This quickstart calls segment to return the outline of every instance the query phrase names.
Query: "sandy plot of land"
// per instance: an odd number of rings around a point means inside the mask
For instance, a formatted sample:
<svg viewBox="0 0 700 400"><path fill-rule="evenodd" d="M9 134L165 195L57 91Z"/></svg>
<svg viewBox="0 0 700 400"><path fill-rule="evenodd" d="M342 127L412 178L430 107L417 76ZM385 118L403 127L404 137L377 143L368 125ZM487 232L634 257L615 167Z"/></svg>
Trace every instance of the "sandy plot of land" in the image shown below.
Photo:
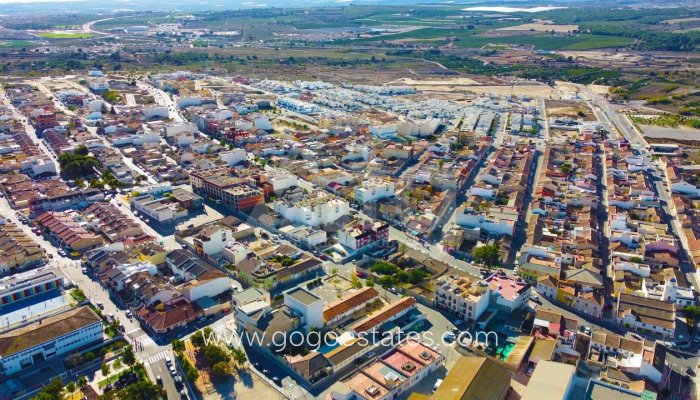
<svg viewBox="0 0 700 400"><path fill-rule="evenodd" d="M682 23L695 22L700 21L700 18L696 17L690 17L688 18L671 19L669 20L661 21L661 23L675 24Z"/></svg>
<svg viewBox="0 0 700 400"><path fill-rule="evenodd" d="M580 117L587 121L592 121L596 119L595 116L589 106L583 102L553 100L546 100L547 115L553 117L569 117L573 119L577 119Z"/></svg>
<svg viewBox="0 0 700 400"><path fill-rule="evenodd" d="M641 55L631 53L621 52L587 50L585 51L559 51L558 53L565 57L579 58L583 58L595 61L604 61L608 62L610 61L625 62L635 62L642 59Z"/></svg>
<svg viewBox="0 0 700 400"><path fill-rule="evenodd" d="M601 85L594 85L590 84L592 85L588 85L588 88L594 93L598 95L604 95L609 93L610 87L611 86Z"/></svg>
<svg viewBox="0 0 700 400"><path fill-rule="evenodd" d="M472 79L468 78L456 78L444 80L417 80L410 78L404 77L388 83L387 85L400 85L423 86L450 86L479 85L480 83Z"/></svg>
<svg viewBox="0 0 700 400"><path fill-rule="evenodd" d="M528 23L519 25L507 27L496 29L502 31L528 31L532 30L542 32L550 32L553 30L558 33L564 33L576 30L578 29L578 25L562 25L539 23Z"/></svg>
<svg viewBox="0 0 700 400"><path fill-rule="evenodd" d="M553 94L553 90L551 87L543 85L495 86L489 86L484 85L478 86L463 87L464 90L479 94L492 94L504 96L510 95L528 97L548 97Z"/></svg>

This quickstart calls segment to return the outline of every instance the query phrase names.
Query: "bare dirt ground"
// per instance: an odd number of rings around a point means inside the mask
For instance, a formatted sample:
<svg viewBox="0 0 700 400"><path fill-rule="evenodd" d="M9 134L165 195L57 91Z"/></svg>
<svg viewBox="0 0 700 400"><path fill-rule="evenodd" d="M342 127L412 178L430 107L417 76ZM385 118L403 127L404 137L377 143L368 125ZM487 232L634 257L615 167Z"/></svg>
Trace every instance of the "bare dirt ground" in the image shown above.
<svg viewBox="0 0 700 400"><path fill-rule="evenodd" d="M541 23L528 23L515 26L506 27L497 29L497 30L502 31L528 31L532 30L540 32L551 32L552 30L558 33L565 33L576 30L578 29L578 25L562 25L550 24L539 22Z"/></svg>
<svg viewBox="0 0 700 400"><path fill-rule="evenodd" d="M472 79L464 77L441 80L418 80L404 77L388 83L387 85L400 85L423 86L443 86L450 85L448 86L480 85L480 83Z"/></svg>
<svg viewBox="0 0 700 400"><path fill-rule="evenodd" d="M700 129L695 129L688 127L663 127L651 125L644 125L640 124L639 127L642 131L645 138L672 140L693 141L697 143L700 139Z"/></svg>
<svg viewBox="0 0 700 400"><path fill-rule="evenodd" d="M551 117L569 117L575 119L582 117L586 121L594 121L596 118L589 106L583 102L556 100L547 100L545 103L547 110L547 115Z"/></svg>

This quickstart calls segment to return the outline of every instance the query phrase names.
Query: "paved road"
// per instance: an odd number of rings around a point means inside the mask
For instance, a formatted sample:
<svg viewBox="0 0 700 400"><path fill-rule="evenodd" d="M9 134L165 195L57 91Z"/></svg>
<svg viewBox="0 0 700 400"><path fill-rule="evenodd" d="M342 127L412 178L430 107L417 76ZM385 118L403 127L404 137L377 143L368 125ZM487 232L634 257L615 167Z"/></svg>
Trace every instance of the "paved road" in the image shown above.
<svg viewBox="0 0 700 400"><path fill-rule="evenodd" d="M687 251L688 247L688 240L681 227L672 198L670 191L664 185L664 181L670 189L669 179L654 167L652 156L647 148L648 144L641 134L625 115L619 113L602 97L584 89L582 93L587 98L596 116L610 133L618 138L618 132L630 142L635 153L642 157L647 165L651 167L647 174L651 188L655 191L657 196L665 205L663 209L669 229L680 242L681 252L681 270L685 273L688 280L695 290L699 289L697 275L695 269L689 259Z"/></svg>

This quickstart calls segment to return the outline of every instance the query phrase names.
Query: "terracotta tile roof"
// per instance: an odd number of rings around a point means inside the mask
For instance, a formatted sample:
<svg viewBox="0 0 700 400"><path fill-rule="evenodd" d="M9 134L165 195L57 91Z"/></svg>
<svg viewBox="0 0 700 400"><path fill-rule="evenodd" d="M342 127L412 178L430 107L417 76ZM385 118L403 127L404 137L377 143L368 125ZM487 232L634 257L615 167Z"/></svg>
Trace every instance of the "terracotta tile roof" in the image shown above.
<svg viewBox="0 0 700 400"><path fill-rule="evenodd" d="M380 325L389 320L397 314L411 307L415 306L416 302L415 298L411 297L405 297L388 305L371 315L359 321L352 326L353 330L358 333L366 332Z"/></svg>
<svg viewBox="0 0 700 400"><path fill-rule="evenodd" d="M323 315L325 321L331 320L339 315L341 315L352 309L357 307L379 296L379 293L373 288L369 287L365 287L357 291L346 296L339 300L324 307Z"/></svg>

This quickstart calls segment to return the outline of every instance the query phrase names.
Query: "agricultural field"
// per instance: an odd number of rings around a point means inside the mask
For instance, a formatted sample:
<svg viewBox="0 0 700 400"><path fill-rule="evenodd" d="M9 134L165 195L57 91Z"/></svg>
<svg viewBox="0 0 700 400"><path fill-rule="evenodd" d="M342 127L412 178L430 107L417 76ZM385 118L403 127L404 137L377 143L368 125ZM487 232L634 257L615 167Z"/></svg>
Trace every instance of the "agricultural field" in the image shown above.
<svg viewBox="0 0 700 400"><path fill-rule="evenodd" d="M36 33L36 36L47 39L87 39L92 38L96 35L86 32L71 32L65 31L67 32L46 32Z"/></svg>
<svg viewBox="0 0 700 400"><path fill-rule="evenodd" d="M31 46L35 44L34 42L22 40L0 40L0 48L22 47L26 47Z"/></svg>

